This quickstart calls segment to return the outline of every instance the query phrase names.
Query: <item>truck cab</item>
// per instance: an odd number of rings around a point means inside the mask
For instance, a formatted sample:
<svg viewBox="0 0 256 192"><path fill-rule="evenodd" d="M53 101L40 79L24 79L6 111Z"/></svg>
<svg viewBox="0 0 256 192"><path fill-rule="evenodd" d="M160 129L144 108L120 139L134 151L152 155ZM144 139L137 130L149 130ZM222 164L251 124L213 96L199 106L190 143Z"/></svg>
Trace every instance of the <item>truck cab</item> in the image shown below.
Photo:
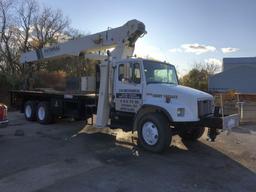
<svg viewBox="0 0 256 192"><path fill-rule="evenodd" d="M129 59L113 63L113 86L111 115L112 125L124 126L130 125L130 128L138 131L139 136L139 140L143 147L152 151L161 149L170 144L171 135L177 133L183 138L194 140L202 136L205 128L202 122L205 118L208 118L213 115L213 98L210 94L194 89L180 85L174 65L167 63L158 61L143 59ZM163 138L164 142L159 141Z"/></svg>
<svg viewBox="0 0 256 192"><path fill-rule="evenodd" d="M173 122L194 122L199 121L202 116L212 114L213 108L213 98L210 94L191 88L179 85L177 74L174 65L163 62L143 59L134 59L130 60L125 60L116 64L114 76L115 76L114 87L114 102L116 111L136 113L142 108L146 106L158 107L167 112L172 119ZM199 105L201 108L197 109Z"/></svg>

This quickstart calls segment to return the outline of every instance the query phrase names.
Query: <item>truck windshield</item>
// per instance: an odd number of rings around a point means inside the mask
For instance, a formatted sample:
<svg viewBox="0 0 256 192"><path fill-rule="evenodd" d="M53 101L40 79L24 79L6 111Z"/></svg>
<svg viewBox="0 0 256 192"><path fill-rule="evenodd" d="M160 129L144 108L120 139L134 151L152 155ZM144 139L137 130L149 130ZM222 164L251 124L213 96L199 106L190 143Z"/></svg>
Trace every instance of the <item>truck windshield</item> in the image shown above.
<svg viewBox="0 0 256 192"><path fill-rule="evenodd" d="M150 61L144 60L146 61L143 61L145 75L147 84L154 83L162 83L173 84L177 85L178 84L176 72L175 68L171 65L166 63L162 63L155 61Z"/></svg>

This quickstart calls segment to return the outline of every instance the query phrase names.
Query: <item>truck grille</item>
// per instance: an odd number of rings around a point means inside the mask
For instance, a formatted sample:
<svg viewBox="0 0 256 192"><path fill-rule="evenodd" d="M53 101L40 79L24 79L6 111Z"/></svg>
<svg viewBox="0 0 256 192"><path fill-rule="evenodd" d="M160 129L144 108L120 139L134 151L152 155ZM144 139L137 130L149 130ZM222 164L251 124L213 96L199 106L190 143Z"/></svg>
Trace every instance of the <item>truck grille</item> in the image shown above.
<svg viewBox="0 0 256 192"><path fill-rule="evenodd" d="M198 101L198 114L199 118L212 113L213 112L212 109L213 111L212 106L213 108L212 104L212 101L210 100L204 100L202 101Z"/></svg>

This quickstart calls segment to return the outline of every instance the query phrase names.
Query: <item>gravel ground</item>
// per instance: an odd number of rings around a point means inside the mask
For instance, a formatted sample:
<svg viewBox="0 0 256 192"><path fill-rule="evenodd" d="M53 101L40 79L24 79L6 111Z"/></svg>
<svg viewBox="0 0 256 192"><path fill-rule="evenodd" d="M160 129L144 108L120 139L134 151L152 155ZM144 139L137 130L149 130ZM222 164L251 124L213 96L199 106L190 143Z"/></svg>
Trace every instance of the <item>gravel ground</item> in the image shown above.
<svg viewBox="0 0 256 192"><path fill-rule="evenodd" d="M8 128L0 128L0 191L6 192L15 191L19 192L42 191L138 191L241 191L256 191L256 125L244 125L235 129L228 135L224 132L217 138L216 142L208 142L205 135L197 142L184 142L177 136L173 137L173 141L168 151L162 154L154 154L138 149L135 144L136 134L126 133L118 129L114 130L104 129L97 130L87 126L82 122L74 122L70 120L60 120L55 124L44 126L37 123L25 121L23 115L17 112L9 112L9 118L10 122ZM15 136L17 130L24 132L24 136Z"/></svg>

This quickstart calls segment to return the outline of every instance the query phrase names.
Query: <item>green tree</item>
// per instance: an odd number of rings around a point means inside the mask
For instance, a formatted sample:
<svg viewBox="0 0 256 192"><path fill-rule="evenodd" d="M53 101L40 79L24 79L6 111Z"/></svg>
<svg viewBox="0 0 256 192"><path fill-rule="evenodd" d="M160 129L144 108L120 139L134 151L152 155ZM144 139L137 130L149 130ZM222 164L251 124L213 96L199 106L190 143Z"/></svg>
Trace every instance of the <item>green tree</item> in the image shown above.
<svg viewBox="0 0 256 192"><path fill-rule="evenodd" d="M194 68L187 74L181 78L181 84L187 86L197 89L205 91L207 91L208 87L208 74L206 70L199 70Z"/></svg>
<svg viewBox="0 0 256 192"><path fill-rule="evenodd" d="M204 63L198 63L194 65L194 66L187 74L180 78L180 82L182 85L190 87L204 91L208 91L208 78L211 74L212 75L218 71L219 71L219 65L211 63L202 64Z"/></svg>

